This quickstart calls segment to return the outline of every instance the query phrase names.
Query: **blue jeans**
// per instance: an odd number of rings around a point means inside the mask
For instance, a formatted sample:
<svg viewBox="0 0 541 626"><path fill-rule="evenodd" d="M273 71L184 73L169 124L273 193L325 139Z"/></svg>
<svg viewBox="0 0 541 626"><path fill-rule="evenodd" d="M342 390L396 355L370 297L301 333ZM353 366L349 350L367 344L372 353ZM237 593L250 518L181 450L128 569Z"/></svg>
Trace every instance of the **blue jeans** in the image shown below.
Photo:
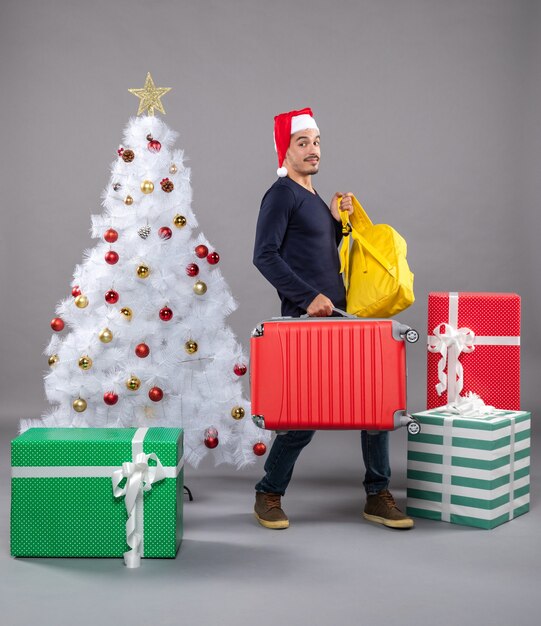
<svg viewBox="0 0 541 626"><path fill-rule="evenodd" d="M313 438L315 431L304 430L306 431L290 431L285 434L277 435L263 469L266 473L262 480L258 482L255 488L258 492L284 494L291 479L295 463L301 451ZM366 471L363 484L368 495L373 495L388 487L391 474L388 450L388 431L381 431L370 435L365 431L361 431L361 448Z"/></svg>

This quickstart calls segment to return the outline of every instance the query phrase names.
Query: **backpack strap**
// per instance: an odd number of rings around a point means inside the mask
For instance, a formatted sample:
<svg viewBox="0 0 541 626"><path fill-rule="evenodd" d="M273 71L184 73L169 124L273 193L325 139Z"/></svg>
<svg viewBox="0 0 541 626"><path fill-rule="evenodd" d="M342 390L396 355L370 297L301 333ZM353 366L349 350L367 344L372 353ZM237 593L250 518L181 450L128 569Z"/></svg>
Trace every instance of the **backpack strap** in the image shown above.
<svg viewBox="0 0 541 626"><path fill-rule="evenodd" d="M354 211L350 218L351 223L352 227L356 229L360 233L373 225L373 223L360 203L354 195L352 200Z"/></svg>

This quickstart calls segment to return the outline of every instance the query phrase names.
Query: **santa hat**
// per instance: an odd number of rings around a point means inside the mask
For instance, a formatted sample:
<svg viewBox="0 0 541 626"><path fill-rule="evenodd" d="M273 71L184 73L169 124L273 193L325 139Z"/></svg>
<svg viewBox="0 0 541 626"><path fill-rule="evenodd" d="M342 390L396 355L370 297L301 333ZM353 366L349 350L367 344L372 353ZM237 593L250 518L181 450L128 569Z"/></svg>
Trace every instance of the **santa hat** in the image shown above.
<svg viewBox="0 0 541 626"><path fill-rule="evenodd" d="M310 129L319 130L313 116L311 108L303 108L305 109L278 114L274 119L274 137L275 147L277 154L279 167L276 174L280 177L284 177L288 174L287 170L283 165L287 150L290 144L291 135L301 130Z"/></svg>

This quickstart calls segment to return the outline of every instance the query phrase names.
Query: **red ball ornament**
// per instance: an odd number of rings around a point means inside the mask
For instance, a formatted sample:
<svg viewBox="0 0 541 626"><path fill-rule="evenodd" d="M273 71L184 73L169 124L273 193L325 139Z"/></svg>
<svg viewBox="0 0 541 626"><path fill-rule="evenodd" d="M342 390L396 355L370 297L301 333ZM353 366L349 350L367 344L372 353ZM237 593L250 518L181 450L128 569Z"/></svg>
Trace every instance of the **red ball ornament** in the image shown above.
<svg viewBox="0 0 541 626"><path fill-rule="evenodd" d="M165 307L160 310L159 315L160 319L164 321L169 321L173 318L173 314L172 310L168 307Z"/></svg>
<svg viewBox="0 0 541 626"><path fill-rule="evenodd" d="M77 296L81 295L81 290L79 286L77 285L72 288L72 292L71 292L73 297L77 297Z"/></svg>
<svg viewBox="0 0 541 626"><path fill-rule="evenodd" d="M163 226L165 227L161 227L158 231L158 234L161 239L166 240L170 239L172 235L172 231L169 227Z"/></svg>
<svg viewBox="0 0 541 626"><path fill-rule="evenodd" d="M236 363L234 367L234 372L238 377L245 375L247 371L247 368L245 364Z"/></svg>
<svg viewBox="0 0 541 626"><path fill-rule="evenodd" d="M219 441L218 437L206 437L204 441L205 446L210 449L213 449L217 447L219 443Z"/></svg>
<svg viewBox="0 0 541 626"><path fill-rule="evenodd" d="M220 258L219 254L216 252L212 252L207 255L207 262L212 265L215 265L219 262Z"/></svg>
<svg viewBox="0 0 541 626"><path fill-rule="evenodd" d="M114 304L118 302L119 298L119 294L115 291L111 289L105 293L105 301L109 304Z"/></svg>
<svg viewBox="0 0 541 626"><path fill-rule="evenodd" d="M111 406L116 404L118 400L118 396L116 393L112 392L107 392L105 393L104 394L103 399L105 403L106 404Z"/></svg>
<svg viewBox="0 0 541 626"><path fill-rule="evenodd" d="M164 394L161 388L157 387L154 387L149 390L148 395L151 401L156 402L162 400Z"/></svg>
<svg viewBox="0 0 541 626"><path fill-rule="evenodd" d="M135 354L140 358L145 358L149 355L150 351L150 349L148 345L144 343L141 343L136 346L135 350Z"/></svg>
<svg viewBox="0 0 541 626"><path fill-rule="evenodd" d="M113 265L117 263L119 259L119 257L118 253L112 250L109 250L105 255L105 260L108 264Z"/></svg>
<svg viewBox="0 0 541 626"><path fill-rule="evenodd" d="M148 146L148 150L152 152L157 153L161 150L161 143L157 140L153 139L149 141Z"/></svg>
<svg viewBox="0 0 541 626"><path fill-rule="evenodd" d="M197 264L193 263L190 263L186 268L186 274L191 277L193 277L197 276L199 272L199 268Z"/></svg>
<svg viewBox="0 0 541 626"><path fill-rule="evenodd" d="M110 227L104 234L104 240L108 242L109 243L113 243L117 241L118 237L118 232Z"/></svg>
<svg viewBox="0 0 541 626"><path fill-rule="evenodd" d="M266 452L267 449L265 444L262 442L257 442L253 447L253 451L256 456L263 456Z"/></svg>
<svg viewBox="0 0 541 626"><path fill-rule="evenodd" d="M51 322L51 327L55 332L59 332L63 330L65 325L63 320L60 318L53 318Z"/></svg>
<svg viewBox="0 0 541 626"><path fill-rule="evenodd" d="M195 253L198 258L205 258L208 254L208 247L202 244L195 247Z"/></svg>

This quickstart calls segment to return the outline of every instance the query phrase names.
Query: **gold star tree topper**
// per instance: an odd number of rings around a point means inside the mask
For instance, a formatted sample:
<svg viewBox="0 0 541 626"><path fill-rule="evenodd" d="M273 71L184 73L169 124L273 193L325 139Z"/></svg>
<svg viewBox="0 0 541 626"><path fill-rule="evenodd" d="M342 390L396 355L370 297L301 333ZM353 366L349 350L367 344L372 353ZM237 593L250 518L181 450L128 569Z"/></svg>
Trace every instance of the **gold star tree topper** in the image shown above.
<svg viewBox="0 0 541 626"><path fill-rule="evenodd" d="M149 71L147 75L144 88L138 89L128 89L129 92L140 98L139 107L137 115L140 115L146 111L152 116L154 115L154 109L156 109L164 115L165 111L161 102L160 98L172 89L170 88L160 88L156 87Z"/></svg>

